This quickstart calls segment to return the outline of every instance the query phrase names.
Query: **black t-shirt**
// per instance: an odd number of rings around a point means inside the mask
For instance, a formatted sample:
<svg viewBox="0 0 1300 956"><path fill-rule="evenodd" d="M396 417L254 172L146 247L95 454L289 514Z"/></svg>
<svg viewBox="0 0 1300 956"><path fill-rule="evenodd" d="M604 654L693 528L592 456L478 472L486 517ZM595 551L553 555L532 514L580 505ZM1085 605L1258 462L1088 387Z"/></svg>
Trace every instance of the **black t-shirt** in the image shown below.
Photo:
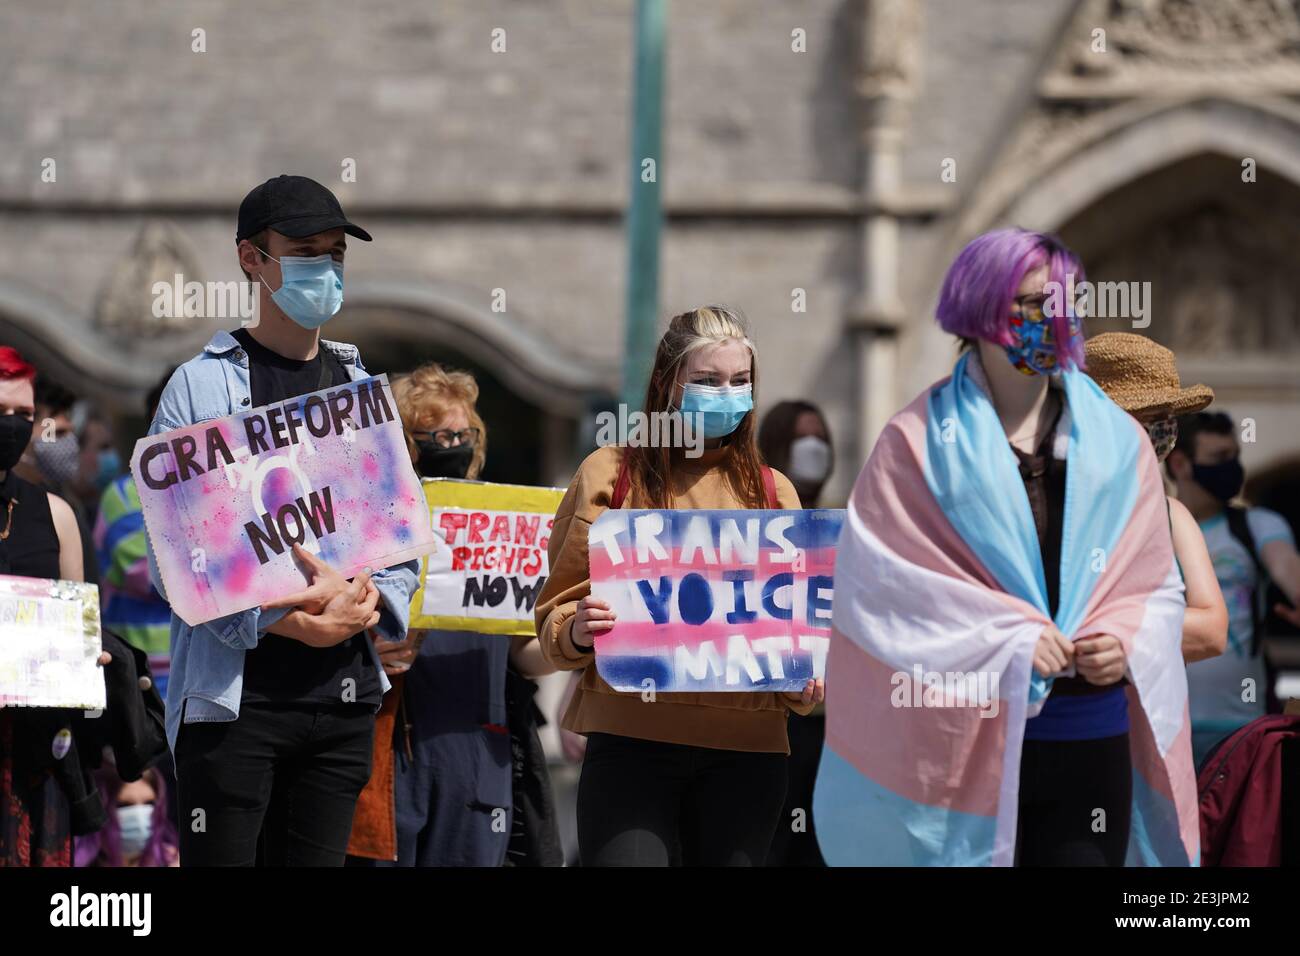
<svg viewBox="0 0 1300 956"><path fill-rule="evenodd" d="M281 635L263 633L256 648L245 653L242 701L262 703L304 703L343 704L346 678L354 681L356 702L378 707L383 697L377 669L372 663L365 646L366 636L360 633L331 648L315 648ZM351 378L337 357L322 347L313 359L303 361L285 357L259 344L245 328L232 333L249 357L252 408L258 407L349 382ZM329 362L327 379L322 385L322 362Z"/></svg>
<svg viewBox="0 0 1300 956"><path fill-rule="evenodd" d="M1050 613L1054 616L1058 609L1060 585L1060 564L1066 479L1066 461L1055 458L1052 453L1056 430L1063 408L1062 404L1058 409L1051 425L1034 453L1026 453L1011 445L1018 460L1020 475L1024 483L1034 521L1042 558Z"/></svg>
<svg viewBox="0 0 1300 956"><path fill-rule="evenodd" d="M1064 404L1057 409L1052 425L1034 453L1030 454L1011 446L1018 460L1020 472L1030 504L1043 562L1050 613L1054 618L1059 608L1061 568L1061 553L1067 469L1065 460L1055 458L1052 451L1056 431ZM1124 678L1119 685L1094 685L1081 676L1055 678L1052 695L1056 697L1103 693L1128 682Z"/></svg>
<svg viewBox="0 0 1300 956"><path fill-rule="evenodd" d="M6 539L0 539L0 574L56 579L60 578L60 544L53 521L46 490L19 477L10 470L0 480L0 534L7 529Z"/></svg>

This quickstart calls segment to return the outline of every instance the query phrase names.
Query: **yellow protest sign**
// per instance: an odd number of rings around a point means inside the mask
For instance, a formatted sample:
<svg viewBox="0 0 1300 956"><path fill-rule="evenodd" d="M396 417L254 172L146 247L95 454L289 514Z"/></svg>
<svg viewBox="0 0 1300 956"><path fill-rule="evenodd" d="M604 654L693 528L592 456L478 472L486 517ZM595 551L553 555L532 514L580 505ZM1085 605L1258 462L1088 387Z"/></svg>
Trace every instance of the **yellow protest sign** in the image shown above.
<svg viewBox="0 0 1300 956"><path fill-rule="evenodd" d="M534 634L533 607L549 572L547 549L554 516L565 490L452 479L427 479L423 486L437 545L422 561L420 586L412 598L410 627L515 635Z"/></svg>

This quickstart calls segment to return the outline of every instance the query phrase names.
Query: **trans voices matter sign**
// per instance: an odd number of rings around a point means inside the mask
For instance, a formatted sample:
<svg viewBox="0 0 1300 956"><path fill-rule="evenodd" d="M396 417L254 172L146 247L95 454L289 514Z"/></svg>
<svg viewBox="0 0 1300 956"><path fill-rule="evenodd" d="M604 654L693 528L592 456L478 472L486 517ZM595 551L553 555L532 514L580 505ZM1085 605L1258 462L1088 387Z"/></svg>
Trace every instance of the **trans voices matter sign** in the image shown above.
<svg viewBox="0 0 1300 956"><path fill-rule="evenodd" d="M703 511L607 509L589 530L591 594L608 602L618 618L613 628L595 638L596 662L601 677L618 691L723 692L801 690L810 677L823 678L831 624L835 546L846 513L842 510L733 510Z"/></svg>

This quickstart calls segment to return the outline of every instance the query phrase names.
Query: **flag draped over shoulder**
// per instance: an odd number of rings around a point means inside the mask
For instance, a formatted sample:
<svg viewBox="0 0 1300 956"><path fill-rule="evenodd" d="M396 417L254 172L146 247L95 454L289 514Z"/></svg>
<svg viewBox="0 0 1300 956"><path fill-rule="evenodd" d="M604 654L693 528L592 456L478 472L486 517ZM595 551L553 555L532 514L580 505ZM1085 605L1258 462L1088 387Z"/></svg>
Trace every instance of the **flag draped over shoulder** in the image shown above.
<svg viewBox="0 0 1300 956"><path fill-rule="evenodd" d="M855 485L836 555L833 631L828 662L827 732L814 800L816 828L824 856L831 865L1012 865L1014 855L1021 748L1026 719L1037 714L1051 686L1032 670L1032 651L1049 617L1043 565L1028 497L998 417L967 353L950 376L927 391L889 421ZM1195 865L1199 859L1196 791L1181 644L1184 587L1175 562L1159 465L1140 425L1110 401L1091 379L1077 369L1061 375L1067 406L1058 432L1068 443L1057 625L1071 639L1108 632L1121 640L1126 654L1134 783L1128 865Z"/></svg>

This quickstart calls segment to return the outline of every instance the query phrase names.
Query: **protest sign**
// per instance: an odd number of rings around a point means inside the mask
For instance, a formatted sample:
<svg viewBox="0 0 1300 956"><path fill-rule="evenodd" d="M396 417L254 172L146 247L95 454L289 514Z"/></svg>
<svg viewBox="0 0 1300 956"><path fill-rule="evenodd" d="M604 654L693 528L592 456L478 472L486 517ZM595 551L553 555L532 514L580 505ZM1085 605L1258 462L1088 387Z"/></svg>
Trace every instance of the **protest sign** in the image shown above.
<svg viewBox="0 0 1300 956"><path fill-rule="evenodd" d="M193 626L301 590L308 581L291 548L297 542L348 578L368 567L376 571L426 554L434 545L427 507L411 461L387 377L382 374L139 440L130 463L168 601L177 615Z"/></svg>
<svg viewBox="0 0 1300 956"><path fill-rule="evenodd" d="M0 575L0 706L49 707L100 710L105 706L104 673L97 663L102 650L97 586L81 582Z"/></svg>
<svg viewBox="0 0 1300 956"><path fill-rule="evenodd" d="M411 627L527 636L535 633L533 607L549 572L547 548L556 509L563 497L564 489L489 483L454 479L427 479L423 484L437 545L423 562L420 587L412 599Z"/></svg>
<svg viewBox="0 0 1300 956"><path fill-rule="evenodd" d="M772 511L645 511L610 509L601 515L589 530L591 594L608 602L618 618L612 629L595 637L596 662L600 676L616 690L725 692L801 690L810 677L823 677L830 632L835 546L845 514L842 510Z"/></svg>

